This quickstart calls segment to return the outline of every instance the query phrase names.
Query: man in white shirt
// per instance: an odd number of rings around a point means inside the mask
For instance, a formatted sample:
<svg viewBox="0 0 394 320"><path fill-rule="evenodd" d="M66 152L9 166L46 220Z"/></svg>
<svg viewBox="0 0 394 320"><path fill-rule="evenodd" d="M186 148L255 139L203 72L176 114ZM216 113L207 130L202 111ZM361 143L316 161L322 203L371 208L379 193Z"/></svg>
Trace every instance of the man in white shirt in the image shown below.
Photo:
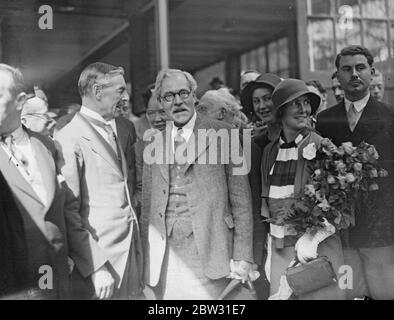
<svg viewBox="0 0 394 320"><path fill-rule="evenodd" d="M11 262L19 280L19 286L10 285L3 293L0 286L0 294L13 294L15 298L32 298L43 299L66 298L68 293L68 285L67 242L63 212L64 200L64 191L60 186L55 163L56 159L56 149L53 143L49 138L29 130L21 125L21 112L27 96L24 91L23 77L19 70L4 64L0 64L0 170L6 185L1 188L0 197L3 204L14 205L15 210L12 215L2 221L15 221L5 230L0 232L14 238L10 250L16 249L1 261L0 265ZM50 266L53 279L48 288L39 286L43 266ZM6 209L0 215L3 218L12 212ZM19 230L17 235L11 231L15 228ZM16 215L19 216L19 228L17 224ZM7 246L5 242L1 241L0 246ZM4 224L0 223L3 229Z"/></svg>
<svg viewBox="0 0 394 320"><path fill-rule="evenodd" d="M141 231L144 247L144 274L146 284L153 289L159 299L217 299L228 282L227 276L231 275L247 280L253 264L253 225L251 195L247 174L234 176L233 169L235 165L233 160L221 143L206 144L195 153L190 152L187 163L182 162L180 151L186 146L196 146L200 141L195 140L201 132L222 130L230 133L231 127L224 123L204 117L196 112L194 108L196 100L195 92L197 85L194 79L189 73L174 69L162 70L157 77L153 95L160 103L173 122L156 136L162 138L164 151L173 150L174 162L167 158L154 163L144 160L141 223ZM228 162L203 163L202 159L212 152L232 159ZM234 144L239 144L237 132L235 139Z"/></svg>
<svg viewBox="0 0 394 320"><path fill-rule="evenodd" d="M59 162L59 166L65 178L67 192L65 214L70 247L70 254L76 265L73 280L74 297L85 299L95 297L99 299L127 299L137 297L141 293L140 271L141 257L138 226L135 213L132 207L127 183L128 178L127 165L117 133L117 128L114 118L118 103L129 99L124 78L123 68L97 62L86 67L81 73L78 85L82 100L82 108L67 125L55 135L62 158Z"/></svg>

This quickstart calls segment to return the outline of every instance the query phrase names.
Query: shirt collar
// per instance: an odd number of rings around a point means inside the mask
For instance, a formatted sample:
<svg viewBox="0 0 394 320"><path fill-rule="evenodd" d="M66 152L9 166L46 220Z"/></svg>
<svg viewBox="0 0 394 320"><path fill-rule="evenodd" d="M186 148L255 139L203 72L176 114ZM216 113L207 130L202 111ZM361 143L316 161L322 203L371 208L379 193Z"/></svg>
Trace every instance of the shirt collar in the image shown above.
<svg viewBox="0 0 394 320"><path fill-rule="evenodd" d="M283 135L280 135L279 140L279 145L284 147L287 146L292 146L297 147L304 138L308 133L308 131L306 130L302 130L297 136L294 140L287 143L286 142L282 136Z"/></svg>
<svg viewBox="0 0 394 320"><path fill-rule="evenodd" d="M368 94L363 98L357 101L352 102L345 97L344 99L345 101L345 107L347 112L349 112L350 106L352 104L353 104L357 112L359 113L364 109L368 102L370 98L370 94L368 91Z"/></svg>
<svg viewBox="0 0 394 320"><path fill-rule="evenodd" d="M81 105L80 113L92 118L98 121L105 123L106 125L110 125L112 123L111 121L107 121L99 114L97 112L90 109L86 107L82 106Z"/></svg>
<svg viewBox="0 0 394 320"><path fill-rule="evenodd" d="M184 141L188 141L193 132L197 115L197 112L195 111L193 116L192 117L182 128L183 133L181 133L182 137L186 140ZM172 135L173 139L174 139L178 131L178 127L175 126L173 122L172 127Z"/></svg>
<svg viewBox="0 0 394 320"><path fill-rule="evenodd" d="M25 142L27 137L26 133L23 128L22 123L19 127L12 132L8 134L3 135L6 136L11 136L15 144L21 144Z"/></svg>

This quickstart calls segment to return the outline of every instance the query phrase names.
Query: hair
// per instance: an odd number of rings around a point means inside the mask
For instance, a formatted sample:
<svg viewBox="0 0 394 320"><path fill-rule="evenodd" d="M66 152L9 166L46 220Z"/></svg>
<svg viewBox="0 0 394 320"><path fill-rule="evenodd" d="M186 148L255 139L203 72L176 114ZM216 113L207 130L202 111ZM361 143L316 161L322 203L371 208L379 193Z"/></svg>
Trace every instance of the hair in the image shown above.
<svg viewBox="0 0 394 320"><path fill-rule="evenodd" d="M194 94L197 88L197 83L196 81L190 73L177 69L162 69L158 74L156 78L154 90L152 94L159 100L160 100L160 94L162 86L163 81L167 78L171 76L171 75L180 74L184 75L189 84L192 93Z"/></svg>
<svg viewBox="0 0 394 320"><path fill-rule="evenodd" d="M331 76L331 80L338 78L337 77L337 71L334 71Z"/></svg>
<svg viewBox="0 0 394 320"><path fill-rule="evenodd" d="M12 85L10 89L11 93L14 98L18 96L21 93L25 91L26 87L23 75L19 69L8 65L0 63L0 71L8 72L11 75L12 79Z"/></svg>
<svg viewBox="0 0 394 320"><path fill-rule="evenodd" d="M384 78L383 75L384 74L377 69L375 69L375 72L371 75L374 77L382 77L382 80Z"/></svg>
<svg viewBox="0 0 394 320"><path fill-rule="evenodd" d="M336 56L335 65L338 70L339 66L341 57L345 56L364 55L366 58L370 67L372 67L374 60L374 59L372 55L368 49L362 46L356 45L352 45L346 47L342 49L338 55Z"/></svg>
<svg viewBox="0 0 394 320"><path fill-rule="evenodd" d="M222 87L221 89L215 90L209 90L201 97L200 101L206 99L212 102L212 104L216 106L225 108L228 111L234 114L239 110L241 109L241 107L237 102L234 96L233 96L228 92L224 91Z"/></svg>
<svg viewBox="0 0 394 320"><path fill-rule="evenodd" d="M311 79L313 80L305 81L306 85L315 87L321 94L323 94L327 92L325 88L323 86L319 80L317 80Z"/></svg>
<svg viewBox="0 0 394 320"><path fill-rule="evenodd" d="M89 65L82 71L78 82L78 86L79 92L81 97L85 97L91 94L93 86L98 80L102 80L107 81L109 77L116 75L124 75L124 69L121 67L116 67L112 65L105 63L100 62L96 62Z"/></svg>
<svg viewBox="0 0 394 320"><path fill-rule="evenodd" d="M145 90L142 94L142 96L144 101L145 109L149 108L148 107L149 100L151 99L153 90L154 90L155 86L153 83L147 86Z"/></svg>

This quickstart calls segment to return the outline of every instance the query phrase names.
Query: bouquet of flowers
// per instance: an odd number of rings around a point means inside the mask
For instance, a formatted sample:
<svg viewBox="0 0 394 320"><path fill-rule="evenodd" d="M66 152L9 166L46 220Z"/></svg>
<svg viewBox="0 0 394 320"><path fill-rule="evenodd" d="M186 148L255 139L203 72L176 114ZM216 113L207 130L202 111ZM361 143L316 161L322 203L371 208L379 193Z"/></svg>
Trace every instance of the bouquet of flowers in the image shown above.
<svg viewBox="0 0 394 320"><path fill-rule="evenodd" d="M334 225L337 230L345 229L355 224L355 205L360 196L368 197L369 193L379 189L378 179L388 176L388 172L377 165L378 153L374 146L364 142L355 148L351 142L342 143L338 148L328 139L323 139L319 147L312 143L303 149L303 157L311 162L313 172L307 183L302 197L293 201L291 205L284 209L274 219L268 219L269 222L279 225L287 225L295 230L299 234L307 232L313 233L324 227L325 220Z"/></svg>

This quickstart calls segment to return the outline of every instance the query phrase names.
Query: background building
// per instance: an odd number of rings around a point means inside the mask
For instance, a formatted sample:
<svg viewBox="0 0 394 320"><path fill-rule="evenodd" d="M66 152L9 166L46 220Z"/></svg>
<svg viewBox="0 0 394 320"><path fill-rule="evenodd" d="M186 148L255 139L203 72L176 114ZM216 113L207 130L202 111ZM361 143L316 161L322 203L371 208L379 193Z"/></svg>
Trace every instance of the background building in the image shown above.
<svg viewBox="0 0 394 320"><path fill-rule="evenodd" d="M87 64L98 60L122 66L126 69L126 80L131 82L133 107L137 114L144 110L140 96L146 85L154 81L157 72L163 65L188 70L194 74L199 83L199 94L208 89L211 79L218 76L230 87L238 90L240 71L251 69L276 73L283 77L299 77L305 80L317 79L330 89L335 56L340 49L349 44L363 44L374 53L377 67L386 75L386 102L393 101L392 62L394 55L394 1L384 0L159 0L0 0L0 61L20 67L30 84L38 84L48 92L50 107L57 108L79 100L76 83L80 72ZM53 11L53 29L40 29L38 22L43 15L38 12L41 5L49 5ZM330 92L329 103L334 103L334 98Z"/></svg>

